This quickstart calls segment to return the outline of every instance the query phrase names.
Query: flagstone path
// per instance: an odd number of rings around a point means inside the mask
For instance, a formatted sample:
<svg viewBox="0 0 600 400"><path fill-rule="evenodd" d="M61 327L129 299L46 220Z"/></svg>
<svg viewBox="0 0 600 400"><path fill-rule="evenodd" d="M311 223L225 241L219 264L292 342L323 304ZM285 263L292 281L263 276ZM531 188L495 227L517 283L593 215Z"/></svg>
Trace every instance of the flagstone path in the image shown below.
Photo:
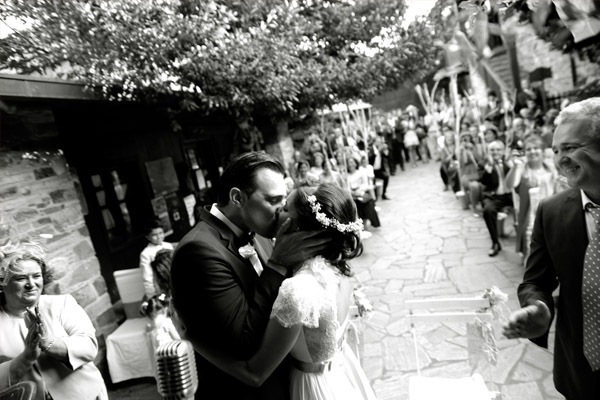
<svg viewBox="0 0 600 400"><path fill-rule="evenodd" d="M474 216L471 211L462 209L460 202L451 191L444 191L437 163L429 163L398 172L390 180L388 191L391 200L378 202L382 227L371 230L372 236L364 241L365 253L352 263L356 279L374 307L371 318L360 322L359 350L363 367L380 400L408 400L408 379L417 374L417 363L413 338L407 316L406 300L457 297L480 296L485 289L496 286L509 297L506 313L519 307L515 292L524 272L519 257L514 250L515 236L510 216L506 221L508 237L502 240L503 250L494 258L487 256L491 243L483 219ZM509 340L496 333L499 351L496 366L484 361L486 368L474 370L481 373L490 389L501 393L503 400L565 399L554 389L552 378L552 353L525 340ZM417 330L421 376L461 377L470 375L469 356L476 357L467 350L466 326L451 324L430 324L423 330Z"/></svg>

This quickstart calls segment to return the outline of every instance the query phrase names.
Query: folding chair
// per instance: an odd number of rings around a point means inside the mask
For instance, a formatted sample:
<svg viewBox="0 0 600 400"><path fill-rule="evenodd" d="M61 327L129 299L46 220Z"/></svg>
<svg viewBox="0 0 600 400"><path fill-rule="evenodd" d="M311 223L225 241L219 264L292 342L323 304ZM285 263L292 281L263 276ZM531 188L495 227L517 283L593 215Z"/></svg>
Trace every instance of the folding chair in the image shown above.
<svg viewBox="0 0 600 400"><path fill-rule="evenodd" d="M480 374L476 374L462 378L430 377L421 376L421 368L419 362L419 346L417 338L416 326L425 323L437 323L441 324L454 323L470 324L478 321L492 323L493 315L490 309L490 301L486 298L477 297L475 298L435 299L427 300L407 300L406 303L409 309L409 319L411 326L416 356L417 376L409 377L409 400L418 400L442 399L447 400L489 400L496 399L497 393L489 390Z"/></svg>

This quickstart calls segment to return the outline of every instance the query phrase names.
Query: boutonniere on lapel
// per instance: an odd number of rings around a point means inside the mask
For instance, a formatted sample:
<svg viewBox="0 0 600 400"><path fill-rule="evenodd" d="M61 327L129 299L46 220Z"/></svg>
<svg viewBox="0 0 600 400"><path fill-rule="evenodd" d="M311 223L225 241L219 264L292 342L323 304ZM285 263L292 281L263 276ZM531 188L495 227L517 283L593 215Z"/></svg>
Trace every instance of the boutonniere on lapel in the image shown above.
<svg viewBox="0 0 600 400"><path fill-rule="evenodd" d="M239 248L238 251L241 256L246 259L248 259L254 255L257 256L257 254L256 250L252 244L250 243L249 243Z"/></svg>
<svg viewBox="0 0 600 400"><path fill-rule="evenodd" d="M249 259L256 272L260 275L263 269L262 265L259 258L256 250L252 244L250 243L243 246L238 249L239 254L245 259Z"/></svg>

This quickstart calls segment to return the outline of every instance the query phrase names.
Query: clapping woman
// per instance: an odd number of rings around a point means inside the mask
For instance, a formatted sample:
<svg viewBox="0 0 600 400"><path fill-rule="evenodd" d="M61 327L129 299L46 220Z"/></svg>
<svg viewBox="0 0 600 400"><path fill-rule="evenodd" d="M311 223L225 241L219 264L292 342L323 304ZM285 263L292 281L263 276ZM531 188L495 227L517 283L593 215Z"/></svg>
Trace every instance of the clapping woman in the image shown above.
<svg viewBox="0 0 600 400"><path fill-rule="evenodd" d="M524 262L528 254L530 239L536 210L540 200L556 193L558 175L554 167L544 161L543 142L539 136L530 136L524 141L525 155L524 161L518 152L514 151L508 162L510 169L506 177L506 187L515 190L519 196L519 211L516 247L516 251L522 253Z"/></svg>
<svg viewBox="0 0 600 400"><path fill-rule="evenodd" d="M38 245L31 243L22 243L0 252L0 390L22 381L33 381L36 385L35 400L79 400L108 399L107 392L101 375L93 362L98 350L98 346L93 325L88 316L71 295L43 295L44 286L49 282L50 276L43 249Z"/></svg>

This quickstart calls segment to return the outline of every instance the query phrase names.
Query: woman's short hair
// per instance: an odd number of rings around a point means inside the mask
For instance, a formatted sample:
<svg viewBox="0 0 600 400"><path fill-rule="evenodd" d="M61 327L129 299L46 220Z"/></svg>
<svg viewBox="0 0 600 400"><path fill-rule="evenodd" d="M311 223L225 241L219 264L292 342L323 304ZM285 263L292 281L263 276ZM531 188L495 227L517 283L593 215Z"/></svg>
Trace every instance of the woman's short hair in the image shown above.
<svg viewBox="0 0 600 400"><path fill-rule="evenodd" d="M544 142L540 136L531 134L533 135L531 135L527 136L523 141L523 148L526 148L527 144L531 143L532 144L542 149L544 148Z"/></svg>
<svg viewBox="0 0 600 400"><path fill-rule="evenodd" d="M349 191L329 183L318 185L316 190L303 187L298 188L295 204L300 217L297 222L300 230L320 230L324 227L315 217L308 199L308 195L314 195L321 206L320 212L324 213L328 218L332 218L343 224L348 224L357 220L357 209ZM325 229L331 240L325 251L321 255L328 260L344 275L351 276L351 270L346 261L359 256L363 249L359 232L340 232L331 226Z"/></svg>
<svg viewBox="0 0 600 400"><path fill-rule="evenodd" d="M263 152L248 152L235 157L225 169L220 179L217 201L220 206L226 206L229 202L229 195L232 188L237 188L250 195L257 189L256 176L258 171L264 168L269 169L284 175L284 168L280 162L272 156Z"/></svg>
<svg viewBox="0 0 600 400"><path fill-rule="evenodd" d="M39 264L41 268L42 275L44 286L44 291L48 284L52 282L52 271L48 266L46 260L46 252L42 245L35 242L28 241L24 241L15 245L11 245L0 252L0 292L7 285L13 275L17 274L21 271L18 265L21 261L28 260L32 260Z"/></svg>

